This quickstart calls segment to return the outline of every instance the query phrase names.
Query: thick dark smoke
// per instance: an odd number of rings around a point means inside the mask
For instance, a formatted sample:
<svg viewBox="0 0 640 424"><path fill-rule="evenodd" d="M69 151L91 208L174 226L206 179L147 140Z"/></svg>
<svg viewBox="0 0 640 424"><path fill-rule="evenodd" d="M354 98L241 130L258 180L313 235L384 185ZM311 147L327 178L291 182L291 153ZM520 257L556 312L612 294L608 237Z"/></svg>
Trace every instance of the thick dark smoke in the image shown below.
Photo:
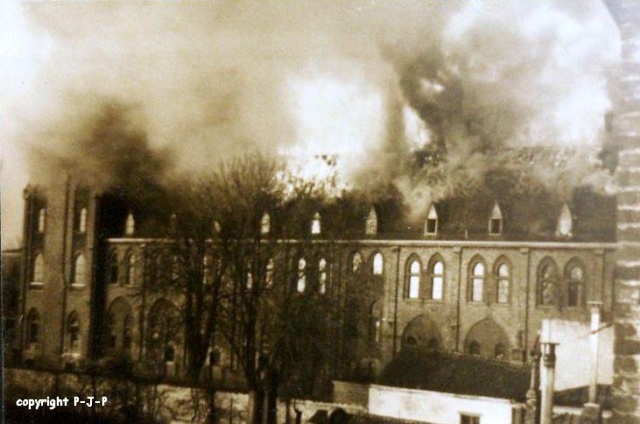
<svg viewBox="0 0 640 424"><path fill-rule="evenodd" d="M340 153L338 168L342 178L380 194L392 183L416 213L432 201L483 183L486 174L498 166L510 168L507 149L543 145L577 146L597 143L602 131L602 116L609 106L603 70L615 55L615 30L601 2L574 0L461 2L353 1L339 3L315 1L257 2L228 1L183 3L50 2L12 6L9 23L23 42L13 55L17 72L3 81L2 111L11 123L3 132L12 149L23 147L32 181L47 181L50 169L64 165L100 187L132 183L122 176L138 175L134 180L160 183L174 173L205 171L228 157L256 148L270 153ZM566 187L596 178L578 165L564 168ZM527 171L544 184L554 184L558 173L545 168L545 172Z"/></svg>

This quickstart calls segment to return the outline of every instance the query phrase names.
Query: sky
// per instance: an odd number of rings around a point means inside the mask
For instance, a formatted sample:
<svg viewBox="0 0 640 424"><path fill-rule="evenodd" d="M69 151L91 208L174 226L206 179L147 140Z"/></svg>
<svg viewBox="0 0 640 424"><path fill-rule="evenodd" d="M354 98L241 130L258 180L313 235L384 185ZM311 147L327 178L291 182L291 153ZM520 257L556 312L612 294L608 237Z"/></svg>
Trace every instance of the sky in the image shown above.
<svg viewBox="0 0 640 424"><path fill-rule="evenodd" d="M201 172L230 157L254 148L294 157L324 154L340 155L339 170L346 180L375 182L397 181L400 188L407 184L398 168L398 152L414 151L441 139L447 141L449 150L471 169L482 167L466 158L476 155L479 138L499 146L550 143L569 146L600 143L604 114L612 106L606 77L615 66L618 49L617 30L600 0L426 1L349 0L344 2L314 1L249 2L239 1L189 2L0 2L0 124L2 179L2 248L16 247L20 244L23 187L58 177L51 164L97 170L91 177L107 186L111 180L108 174L123 152L95 136L95 127L107 110L115 110L122 125L135 128L149 152L170 155L173 173ZM469 122L480 122L481 129L468 130Z"/></svg>

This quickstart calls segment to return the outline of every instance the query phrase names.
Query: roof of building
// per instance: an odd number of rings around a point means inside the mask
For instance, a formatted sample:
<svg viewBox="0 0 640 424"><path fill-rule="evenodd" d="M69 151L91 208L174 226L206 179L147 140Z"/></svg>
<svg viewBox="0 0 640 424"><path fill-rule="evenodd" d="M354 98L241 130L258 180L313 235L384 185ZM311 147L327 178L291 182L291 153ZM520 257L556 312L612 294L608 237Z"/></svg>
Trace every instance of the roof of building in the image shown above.
<svg viewBox="0 0 640 424"><path fill-rule="evenodd" d="M503 362L484 359L474 356L445 353L437 351L431 352L404 350L385 367L380 384L391 386L458 394L508 399L524 402L530 382L530 370L526 367L519 367Z"/></svg>

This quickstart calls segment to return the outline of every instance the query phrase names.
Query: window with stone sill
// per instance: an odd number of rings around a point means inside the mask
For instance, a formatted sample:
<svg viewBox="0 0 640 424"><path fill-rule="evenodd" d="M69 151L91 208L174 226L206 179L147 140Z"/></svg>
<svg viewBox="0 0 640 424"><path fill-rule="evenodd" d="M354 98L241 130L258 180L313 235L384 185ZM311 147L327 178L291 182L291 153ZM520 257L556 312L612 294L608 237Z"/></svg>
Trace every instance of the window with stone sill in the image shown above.
<svg viewBox="0 0 640 424"><path fill-rule="evenodd" d="M417 299L420 297L421 281L421 273L422 267L420 261L417 259L410 259L408 270L408 275L406 285L406 298L411 299Z"/></svg>
<svg viewBox="0 0 640 424"><path fill-rule="evenodd" d="M502 261L497 265L495 274L496 288L496 302L499 304L508 304L510 300L510 269L509 265L506 261Z"/></svg>
<svg viewBox="0 0 640 424"><path fill-rule="evenodd" d="M382 253L378 252L373 256L372 267L372 271L373 275L379 276L383 274L384 270L384 259Z"/></svg>
<svg viewBox="0 0 640 424"><path fill-rule="evenodd" d="M33 264L33 276L32 281L30 285L35 287L44 285L45 274L44 269L45 268L44 263L44 259L42 254L38 253L35 258Z"/></svg>
<svg viewBox="0 0 640 424"><path fill-rule="evenodd" d="M477 261L471 266L471 275L469 287L469 302L482 302L484 298L485 266L483 262Z"/></svg>
<svg viewBox="0 0 640 424"><path fill-rule="evenodd" d="M80 288L85 286L86 282L86 264L85 260L84 255L80 254L76 258L74 265L74 269L72 283L72 287L76 288Z"/></svg>
<svg viewBox="0 0 640 424"><path fill-rule="evenodd" d="M432 263L430 267L431 281L431 287L430 300L443 300L444 288L444 263L437 257Z"/></svg>
<svg viewBox="0 0 640 424"><path fill-rule="evenodd" d="M567 284L566 282L567 294L567 306L576 308L584 306L584 283L585 275L583 266L576 260L572 260L567 267L566 274Z"/></svg>

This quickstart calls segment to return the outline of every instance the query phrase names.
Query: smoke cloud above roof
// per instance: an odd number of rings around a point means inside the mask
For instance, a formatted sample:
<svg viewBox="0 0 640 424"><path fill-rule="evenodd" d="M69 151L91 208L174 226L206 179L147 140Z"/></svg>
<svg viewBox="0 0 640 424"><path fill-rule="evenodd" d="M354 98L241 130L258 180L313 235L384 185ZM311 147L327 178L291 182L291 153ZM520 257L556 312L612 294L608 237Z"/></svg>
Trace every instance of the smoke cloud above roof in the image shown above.
<svg viewBox="0 0 640 424"><path fill-rule="evenodd" d="M617 54L615 29L600 1L499 1L420 2L404 1L166 2L15 3L2 5L2 56L9 58L10 68L0 77L3 151L2 178L2 224L6 241L19 236L21 209L20 192L27 181L45 182L59 169L80 173L99 187L122 183L133 174L122 169L140 169L147 179L156 171L162 178L184 172L199 172L215 166L217 162L252 149L287 155L339 154L338 171L346 181L365 187L394 183L410 205L448 195L442 187L425 191L423 176L410 172L415 151L446 152L448 166L441 171L481 180L496 152L513 147L545 145L577 146L601 142L604 113L611 107L605 77ZM444 185L454 188L458 182L449 180Z"/></svg>

